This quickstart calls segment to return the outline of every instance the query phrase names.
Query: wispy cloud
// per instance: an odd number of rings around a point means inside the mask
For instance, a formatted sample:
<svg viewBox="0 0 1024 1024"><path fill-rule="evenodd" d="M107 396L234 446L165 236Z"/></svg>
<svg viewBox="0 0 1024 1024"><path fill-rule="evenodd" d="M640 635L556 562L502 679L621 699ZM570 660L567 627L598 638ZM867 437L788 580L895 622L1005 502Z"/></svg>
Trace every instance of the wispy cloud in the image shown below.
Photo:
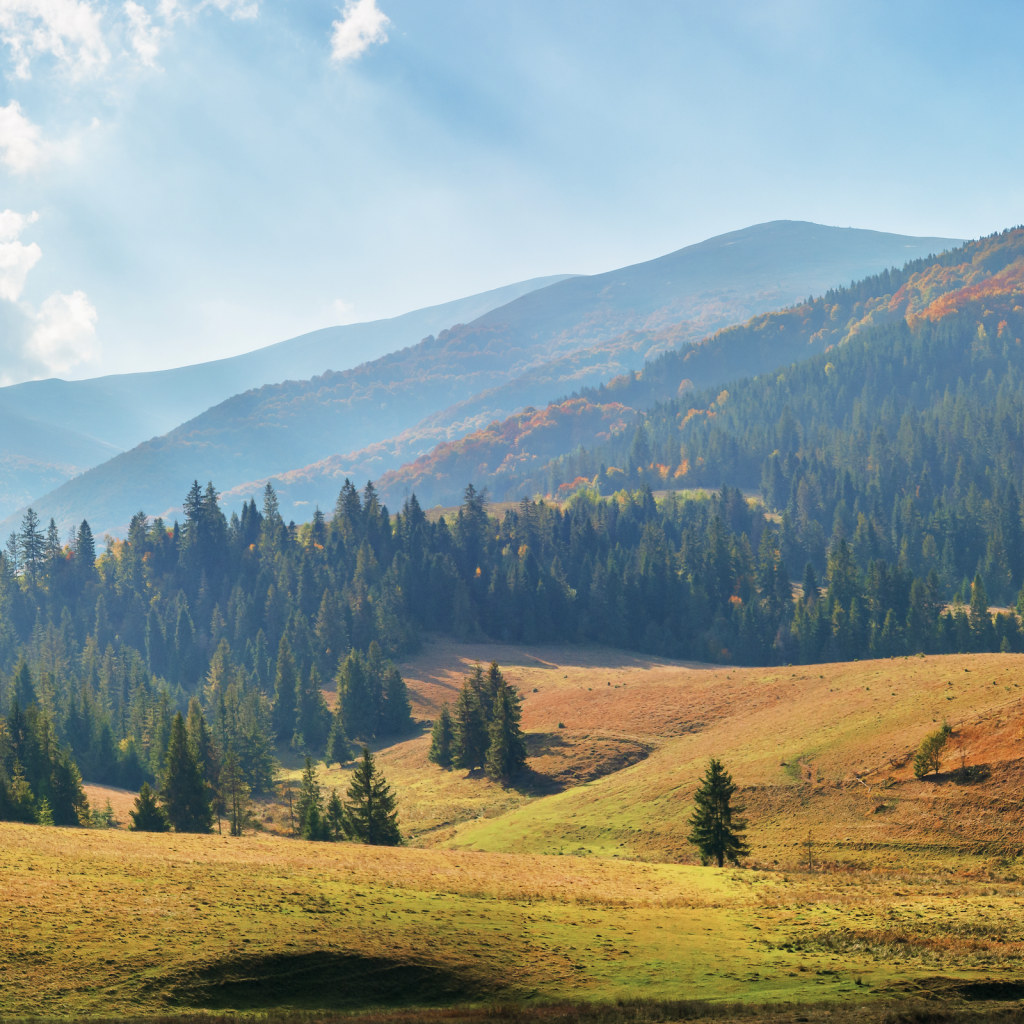
<svg viewBox="0 0 1024 1024"><path fill-rule="evenodd" d="M33 317L35 323L26 345L26 356L43 365L50 373L64 373L81 363L96 360L100 354L95 329L98 313L83 291L77 290L69 294L57 292L47 298Z"/></svg>
<svg viewBox="0 0 1024 1024"><path fill-rule="evenodd" d="M31 78L31 62L37 56L50 55L76 78L102 71L111 58L101 23L101 12L84 0L0 0L0 39L10 50L16 77Z"/></svg>
<svg viewBox="0 0 1024 1024"><path fill-rule="evenodd" d="M357 58L373 44L387 42L386 28L390 25L390 20L376 5L376 0L347 0L340 20L332 22L331 53L332 60L340 63Z"/></svg>
<svg viewBox="0 0 1024 1024"><path fill-rule="evenodd" d="M39 220L36 212L26 215L7 209L0 213L0 299L14 305L24 317L28 333L20 352L4 352L5 358L15 357L27 360L36 370L51 373L63 373L80 363L98 360L99 350L95 327L99 315L84 291L76 290L69 294L55 292L45 299L37 311L30 303L21 301L27 276L43 255L37 243L24 244L19 238L27 227Z"/></svg>
<svg viewBox="0 0 1024 1024"><path fill-rule="evenodd" d="M153 24L149 12L141 5L128 0L124 5L123 9L128 20L128 40L141 62L148 66L155 66L161 40L164 30Z"/></svg>
<svg viewBox="0 0 1024 1024"><path fill-rule="evenodd" d="M26 226L39 218L35 212L27 217L9 209L0 213L0 299L10 302L17 302L21 297L28 274L42 256L41 248L35 243L26 245L18 239Z"/></svg>
<svg viewBox="0 0 1024 1024"><path fill-rule="evenodd" d="M74 160L78 149L78 136L74 134L61 141L45 140L42 130L25 115L19 103L13 99L6 107L0 107L0 163L16 174L24 174L38 169L52 159Z"/></svg>

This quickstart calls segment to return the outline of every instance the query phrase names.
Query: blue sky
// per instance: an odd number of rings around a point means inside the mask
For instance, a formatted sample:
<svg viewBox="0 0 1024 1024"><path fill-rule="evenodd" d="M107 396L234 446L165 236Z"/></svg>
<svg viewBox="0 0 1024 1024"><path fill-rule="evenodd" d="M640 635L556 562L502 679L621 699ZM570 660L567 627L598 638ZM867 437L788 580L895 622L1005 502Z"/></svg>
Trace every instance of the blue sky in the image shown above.
<svg viewBox="0 0 1024 1024"><path fill-rule="evenodd" d="M223 0L0 0L0 372L3 383L41 376L76 377L177 365L240 352L330 324L378 318L541 274L599 271L653 257L721 232L778 217L911 233L971 237L1024 221L1024 183L1019 105L1024 75L1017 48L1024 22L1021 4L857 3L520 2Z"/></svg>

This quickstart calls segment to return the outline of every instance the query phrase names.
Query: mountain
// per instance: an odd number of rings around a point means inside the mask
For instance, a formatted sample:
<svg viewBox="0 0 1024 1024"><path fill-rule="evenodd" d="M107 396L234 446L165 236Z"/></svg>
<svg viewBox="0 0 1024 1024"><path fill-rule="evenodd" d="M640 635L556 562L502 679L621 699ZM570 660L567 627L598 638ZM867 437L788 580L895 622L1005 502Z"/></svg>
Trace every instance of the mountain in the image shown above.
<svg viewBox="0 0 1024 1024"><path fill-rule="evenodd" d="M0 388L0 515L7 515L39 495L147 439L162 434L234 394L284 379L305 379L329 369L343 370L461 322L469 321L528 292L565 279L566 274L529 280L384 320L326 328L233 357L166 370L105 376L80 381L40 380Z"/></svg>
<svg viewBox="0 0 1024 1024"><path fill-rule="evenodd" d="M152 513L174 515L192 479L210 480L227 490L318 462L337 452L356 452L417 427L425 418L528 375L536 374L535 405L565 392L564 379L597 382L625 361L640 365L654 344L680 344L764 310L786 305L847 279L866 275L913 255L948 249L956 240L912 237L782 220L723 235L648 262L594 276L570 278L537 290L416 345L342 372L329 372L305 381L288 381L237 395L176 428L82 475L32 504L44 519L53 516L62 527L86 517L98 531L123 532L131 515L141 507ZM594 361L546 376L545 365L593 350ZM642 343L623 341L615 351L622 359L613 367L601 346L636 331ZM472 430L480 419L462 419L461 434Z"/></svg>

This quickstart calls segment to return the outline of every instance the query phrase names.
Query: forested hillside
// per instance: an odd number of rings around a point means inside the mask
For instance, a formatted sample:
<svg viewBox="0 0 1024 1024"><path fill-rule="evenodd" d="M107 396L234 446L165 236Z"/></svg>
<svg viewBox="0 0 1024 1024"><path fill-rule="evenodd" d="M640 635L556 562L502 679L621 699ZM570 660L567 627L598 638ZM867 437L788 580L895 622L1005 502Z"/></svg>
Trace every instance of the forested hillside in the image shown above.
<svg viewBox="0 0 1024 1024"><path fill-rule="evenodd" d="M910 268L895 280L889 274L721 333L689 353L669 353L611 387L586 392L569 405L598 412L613 398L622 423L622 407L643 408L652 398L675 391L693 361L730 351L763 348L772 334L792 335L800 346L817 338L828 343L819 355L770 374L740 381L719 392L684 392L637 415L627 429L585 443L544 466L515 444L503 443L509 432L499 424L447 446L379 482L385 496L412 485L421 493L437 493L462 474L500 498L539 492L564 495L583 485L607 493L621 487L681 488L726 483L762 491L768 507L781 512L782 550L789 573L797 579L807 561L824 572L830 541L843 536L854 545L862 570L877 555L924 575L934 568L947 598L980 571L993 600L1014 601L1024 579L1019 500L1024 484L1024 406L1021 302L1024 291L1024 231L1017 229L964 247L967 260ZM556 420L564 406L554 406L534 418Z"/></svg>

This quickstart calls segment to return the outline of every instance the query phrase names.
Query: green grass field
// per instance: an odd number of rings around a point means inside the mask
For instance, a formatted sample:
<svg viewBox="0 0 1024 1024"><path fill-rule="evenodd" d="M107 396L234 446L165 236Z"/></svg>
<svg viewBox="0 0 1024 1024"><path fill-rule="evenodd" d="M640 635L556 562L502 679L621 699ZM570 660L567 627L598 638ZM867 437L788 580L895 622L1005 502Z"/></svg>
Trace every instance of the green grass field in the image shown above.
<svg viewBox="0 0 1024 1024"><path fill-rule="evenodd" d="M1011 655L956 656L767 670L686 665L592 649L537 649L433 643L403 667L419 718L430 718L475 660L496 657L522 692L531 752L529 776L518 789L438 769L426 760L427 733L380 751L379 760L397 793L409 846L395 850L305 842L285 837L287 810L280 800L263 805L268 831L241 839L0 825L0 1013L12 1016L126 1017L205 1010L328 1009L658 1000L886 1007L963 1001L1005 1008L1024 998L1024 785L1023 658ZM744 869L701 868L685 838L696 778L712 753L731 768L747 808L752 856ZM949 772L925 781L914 780L909 759L921 737L945 717L954 728L945 766L985 765L980 781L961 786ZM326 784L344 787L349 768L323 772Z"/></svg>

